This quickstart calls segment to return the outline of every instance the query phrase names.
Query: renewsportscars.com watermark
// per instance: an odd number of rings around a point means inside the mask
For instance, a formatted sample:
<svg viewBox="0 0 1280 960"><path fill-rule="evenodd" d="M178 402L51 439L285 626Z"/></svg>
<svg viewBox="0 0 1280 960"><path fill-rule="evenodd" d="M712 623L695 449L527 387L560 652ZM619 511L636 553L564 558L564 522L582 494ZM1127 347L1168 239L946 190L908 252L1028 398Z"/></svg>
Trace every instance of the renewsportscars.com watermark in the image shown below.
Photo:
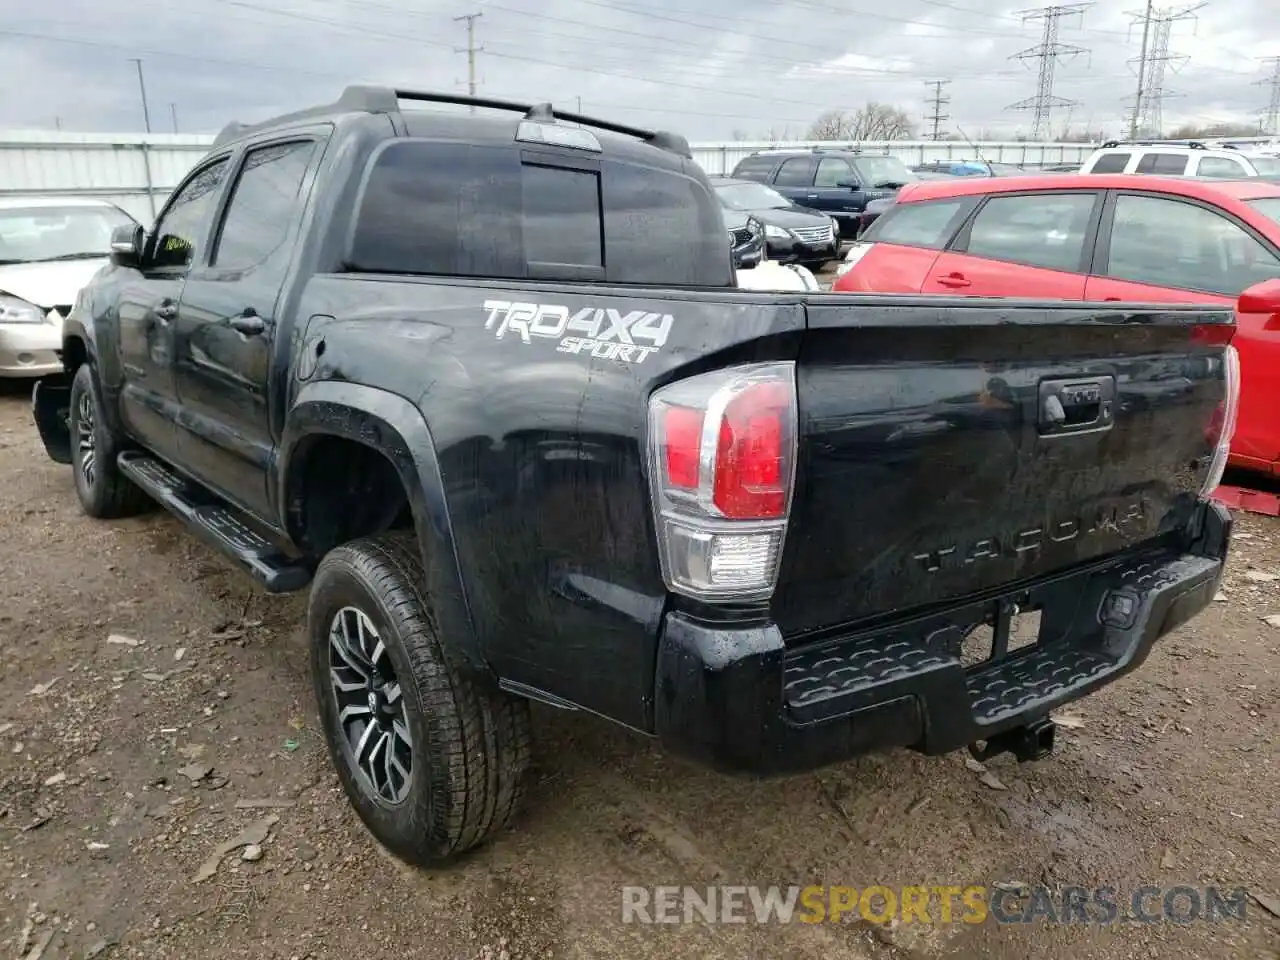
<svg viewBox="0 0 1280 960"><path fill-rule="evenodd" d="M652 924L706 923L807 924L861 920L873 923L980 924L992 919L999 924L1057 923L1084 924L1245 921L1248 892L1242 888L1174 886L1141 886L1126 894L1114 887L1050 887L1013 884L990 886L800 886L622 887L622 922Z"/></svg>

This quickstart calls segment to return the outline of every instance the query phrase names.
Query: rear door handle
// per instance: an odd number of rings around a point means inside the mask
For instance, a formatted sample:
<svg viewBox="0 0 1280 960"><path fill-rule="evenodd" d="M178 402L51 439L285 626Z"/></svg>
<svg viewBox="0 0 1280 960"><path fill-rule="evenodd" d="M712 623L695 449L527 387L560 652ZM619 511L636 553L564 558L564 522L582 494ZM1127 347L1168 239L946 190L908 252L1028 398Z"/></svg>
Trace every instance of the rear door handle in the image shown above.
<svg viewBox="0 0 1280 960"><path fill-rule="evenodd" d="M806 199L818 199L818 195L816 194L808 194L807 196L806 194Z"/></svg>
<svg viewBox="0 0 1280 960"><path fill-rule="evenodd" d="M972 283L960 273L953 273L938 278L937 282L941 285L950 288L962 288L969 287Z"/></svg>
<svg viewBox="0 0 1280 960"><path fill-rule="evenodd" d="M265 332L265 321L251 308L246 308L242 314L232 317L229 322L232 329L245 336L255 336Z"/></svg>

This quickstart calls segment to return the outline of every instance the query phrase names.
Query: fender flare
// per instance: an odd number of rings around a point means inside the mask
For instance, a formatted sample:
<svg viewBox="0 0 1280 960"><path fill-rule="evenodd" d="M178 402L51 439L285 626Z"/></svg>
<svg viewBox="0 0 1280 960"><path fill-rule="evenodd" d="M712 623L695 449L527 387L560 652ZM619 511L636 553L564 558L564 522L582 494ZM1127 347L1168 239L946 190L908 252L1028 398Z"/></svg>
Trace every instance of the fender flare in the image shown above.
<svg viewBox="0 0 1280 960"><path fill-rule="evenodd" d="M330 436L352 440L381 453L392 463L407 493L427 578L427 587L439 627L441 644L471 669L493 676L476 632L455 545L442 478L433 438L424 416L410 401L396 394L366 385L337 381L318 381L303 386L289 411L277 458L278 485L275 494L280 518L289 526L289 477L294 458L305 449L308 437Z"/></svg>

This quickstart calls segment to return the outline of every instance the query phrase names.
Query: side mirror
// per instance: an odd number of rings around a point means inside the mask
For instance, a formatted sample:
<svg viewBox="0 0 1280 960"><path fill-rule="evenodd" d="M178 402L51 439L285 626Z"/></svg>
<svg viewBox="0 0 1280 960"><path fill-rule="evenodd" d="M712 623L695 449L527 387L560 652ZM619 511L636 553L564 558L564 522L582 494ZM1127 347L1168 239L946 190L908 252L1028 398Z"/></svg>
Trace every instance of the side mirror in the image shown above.
<svg viewBox="0 0 1280 960"><path fill-rule="evenodd" d="M1262 314L1268 317L1265 325L1267 329L1280 329L1280 279L1272 279L1255 284L1241 293L1237 302L1237 312L1241 314Z"/></svg>
<svg viewBox="0 0 1280 960"><path fill-rule="evenodd" d="M837 182L837 186L841 188L846 188L854 191L861 189L861 183L856 179L846 179Z"/></svg>
<svg viewBox="0 0 1280 960"><path fill-rule="evenodd" d="M139 224L127 224L116 227L112 233L110 243L110 258L116 265L126 267L137 267L141 264L144 238L144 228Z"/></svg>

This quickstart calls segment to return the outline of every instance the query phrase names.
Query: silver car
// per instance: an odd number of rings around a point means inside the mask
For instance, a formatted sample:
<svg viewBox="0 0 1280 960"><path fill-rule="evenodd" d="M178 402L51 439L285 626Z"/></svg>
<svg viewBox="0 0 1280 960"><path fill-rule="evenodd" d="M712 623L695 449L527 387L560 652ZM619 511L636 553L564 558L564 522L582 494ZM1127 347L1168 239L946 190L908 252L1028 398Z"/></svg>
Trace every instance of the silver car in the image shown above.
<svg viewBox="0 0 1280 960"><path fill-rule="evenodd" d="M0 377L36 377L62 370L56 351L61 347L62 322L69 313L81 288L108 261L111 233L117 226L136 222L128 214L107 200L41 197L0 197Z"/></svg>

